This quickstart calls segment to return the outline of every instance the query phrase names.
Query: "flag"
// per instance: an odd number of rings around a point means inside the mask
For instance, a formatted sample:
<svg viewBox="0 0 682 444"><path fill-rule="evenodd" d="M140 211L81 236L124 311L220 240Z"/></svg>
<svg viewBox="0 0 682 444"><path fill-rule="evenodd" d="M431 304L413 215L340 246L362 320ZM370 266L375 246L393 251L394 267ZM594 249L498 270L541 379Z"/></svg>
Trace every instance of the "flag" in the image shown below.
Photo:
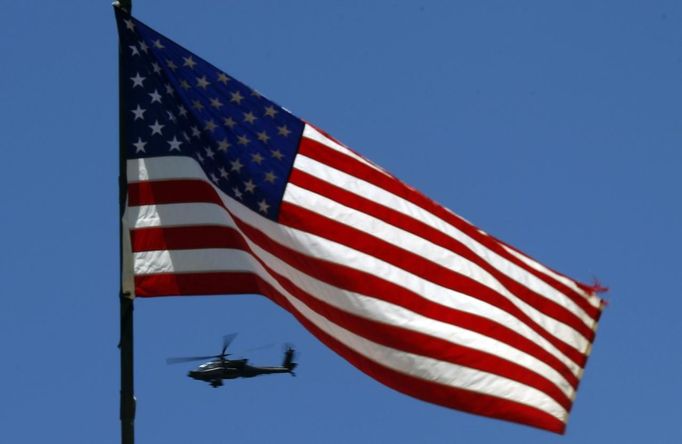
<svg viewBox="0 0 682 444"><path fill-rule="evenodd" d="M395 390L435 404L562 433L590 350L603 304L593 288L564 276L491 236L404 183L322 131L117 8L122 61L127 192L125 248L129 248L130 290L138 297L208 294L258 293L266 296L294 315L316 337L363 372Z"/></svg>

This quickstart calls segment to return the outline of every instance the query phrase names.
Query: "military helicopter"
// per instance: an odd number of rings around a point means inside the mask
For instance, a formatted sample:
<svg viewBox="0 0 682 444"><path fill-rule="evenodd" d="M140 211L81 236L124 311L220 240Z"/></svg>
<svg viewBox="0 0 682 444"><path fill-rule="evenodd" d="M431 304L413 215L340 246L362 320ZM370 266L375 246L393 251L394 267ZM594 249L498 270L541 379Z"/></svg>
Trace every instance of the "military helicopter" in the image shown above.
<svg viewBox="0 0 682 444"><path fill-rule="evenodd" d="M223 337L223 346L221 354L210 356L184 357L167 358L167 364L173 364L211 359L188 373L189 377L194 379L208 382L212 387L216 388L222 386L224 379L249 378L265 374L284 373L288 373L295 377L293 370L298 365L293 362L295 352L291 345L287 345L284 354L282 366L259 367L253 366L248 364L248 359L227 359L231 354L227 353L227 348L235 338L237 334L231 334Z"/></svg>

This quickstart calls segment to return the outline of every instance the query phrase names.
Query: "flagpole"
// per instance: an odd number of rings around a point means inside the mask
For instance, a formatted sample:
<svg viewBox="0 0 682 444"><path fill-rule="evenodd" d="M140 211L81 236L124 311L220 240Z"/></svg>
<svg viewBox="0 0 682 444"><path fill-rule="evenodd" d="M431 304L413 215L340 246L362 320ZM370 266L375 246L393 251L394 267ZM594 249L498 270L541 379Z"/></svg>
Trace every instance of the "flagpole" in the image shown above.
<svg viewBox="0 0 682 444"><path fill-rule="evenodd" d="M133 299L130 294L124 292L123 283L123 224L122 220L125 210L127 191L125 148L125 107L123 59L122 49L119 43L119 267L120 272L119 279L120 287L119 291L120 311L120 340L119 344L120 352L120 405L121 439L122 444L134 444L134 426L136 403L134 392L133 351ZM132 0L118 0L115 5L130 13L132 9Z"/></svg>

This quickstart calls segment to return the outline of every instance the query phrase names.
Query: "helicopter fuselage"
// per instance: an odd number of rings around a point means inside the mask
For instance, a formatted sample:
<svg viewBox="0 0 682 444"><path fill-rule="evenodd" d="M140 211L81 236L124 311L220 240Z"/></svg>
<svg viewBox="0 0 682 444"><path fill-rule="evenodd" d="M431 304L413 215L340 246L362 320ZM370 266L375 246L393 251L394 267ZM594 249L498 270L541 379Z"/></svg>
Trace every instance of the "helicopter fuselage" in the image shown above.
<svg viewBox="0 0 682 444"><path fill-rule="evenodd" d="M166 363L171 364L211 359L197 367L196 369L189 371L188 376L193 379L208 382L211 386L216 387L223 385L222 381L226 379L249 378L265 374L288 373L295 377L293 370L298 366L294 361L295 352L292 346L288 345L284 351L283 361L281 366L270 366L264 367L248 365L248 359L227 359L227 348L237 334L223 336L223 346L222 351L219 355L209 356L168 358Z"/></svg>
<svg viewBox="0 0 682 444"><path fill-rule="evenodd" d="M188 376L193 379L207 382L214 387L222 386L222 380L228 379L249 378L265 374L288 373L295 377L293 370L296 366L289 357L283 364L283 366L272 366L262 367L249 365L247 359L231 360L226 359L214 360L205 363L193 370L189 371Z"/></svg>

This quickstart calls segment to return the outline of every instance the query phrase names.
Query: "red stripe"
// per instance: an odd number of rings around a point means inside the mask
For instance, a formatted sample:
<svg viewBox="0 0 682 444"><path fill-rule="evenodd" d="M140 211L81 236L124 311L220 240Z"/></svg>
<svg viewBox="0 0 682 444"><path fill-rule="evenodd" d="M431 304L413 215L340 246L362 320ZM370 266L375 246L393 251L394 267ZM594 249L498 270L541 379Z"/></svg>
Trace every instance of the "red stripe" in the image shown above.
<svg viewBox="0 0 682 444"><path fill-rule="evenodd" d="M263 267L288 291L312 310L346 329L375 342L391 348L469 367L515 380L546 393L566 409L570 409L571 401L552 382L526 368L492 354L454 344L444 340L401 328L358 317L312 297L286 278L270 269L264 261L256 257ZM225 281L224 273L190 273L192 274L160 275L166 280L164 288L174 294L180 294L184 291L195 294L215 294L225 291L235 291ZM238 291L259 292L260 288L253 286L239 286ZM144 235L161 237L163 233L159 230L145 230ZM164 287L164 281L153 283ZM246 251L253 253L249 248L245 247ZM169 245L170 249L175 249L173 245Z"/></svg>
<svg viewBox="0 0 682 444"><path fill-rule="evenodd" d="M348 244L377 256L400 267L412 270L426 279L471 295L494 305L514 315L547 340L565 355L583 368L586 358L584 354L550 334L505 298L488 288L468 279L458 279L457 283L451 279L439 277L450 272L415 255L406 256L407 252L398 249L389 244L382 245L377 239L308 211L283 202L281 209L280 218L282 222L307 231L318 231L321 235L340 242ZM414 306L423 304L424 299L404 288L388 282L373 275L350 268L306 256L292 250L285 251L278 247L272 247L277 250L272 252L275 256L282 257L285 253L292 259L297 261L297 268L331 285L380 298L386 299L386 295L393 295L393 299L388 301L414 310ZM162 196L171 196L177 204L175 188L193 187L190 181L177 181L150 182L145 185L149 191L147 195L156 197L156 201L136 201L137 204L163 204L168 202L158 199ZM578 383L568 368L555 358L551 360L536 356L551 365L563 374L574 386ZM202 195L198 198L205 202L215 201L219 198L213 188L206 188L196 187ZM191 235L198 243L202 238L201 229L197 229ZM437 304L429 316L434 317L443 307ZM412 260L422 266L423 270L415 270ZM208 230L219 230L216 226ZM463 281L470 286L462 286ZM210 246L210 239L205 242Z"/></svg>
<svg viewBox="0 0 682 444"><path fill-rule="evenodd" d="M458 326L490 337L531 355L558 371L573 387L577 387L578 379L561 361L533 342L509 328L486 318L440 305L423 298L403 288L387 283L386 290L373 297L398 305L432 319ZM226 227L210 227L216 229L211 233L202 233L203 227L175 227L135 230L133 238L133 251L174 250L189 248L210 248L216 246L247 249L246 245L238 240L225 244L215 245L223 239L240 236L234 229ZM348 279L365 279L366 277L361 274ZM308 271L309 276L314 274ZM260 246L267 249L265 245Z"/></svg>
<svg viewBox="0 0 682 444"><path fill-rule="evenodd" d="M365 164L339 152L328 148L318 142L304 137L300 140L299 153L380 187L438 216L483 245L527 271L568 296L587 313L593 318L597 318L600 309L593 306L581 295L558 281L529 267L502 247L501 243L491 236L483 234L474 226L445 209L435 202L395 178L387 176Z"/></svg>
<svg viewBox="0 0 682 444"><path fill-rule="evenodd" d="M164 250L199 249L204 248L244 248L245 244L239 232L233 228L221 226L180 226L176 227L151 227L135 229L130 231L132 248L133 252Z"/></svg>
<svg viewBox="0 0 682 444"><path fill-rule="evenodd" d="M204 273L191 273L139 275L135 276L135 289L137 297L157 297L161 296L237 294L262 293L261 282L255 274L240 272L206 272Z"/></svg>
<svg viewBox="0 0 682 444"><path fill-rule="evenodd" d="M187 203L195 202L208 203L213 203L223 206L222 201L211 184L205 181L194 179L179 179L175 180L153 181L137 182L128 184L128 207L145 205L162 204Z"/></svg>
<svg viewBox="0 0 682 444"><path fill-rule="evenodd" d="M502 273L463 244L418 220L337 187L299 170L294 170L291 176L291 182L301 187L322 195L332 200L383 221L420 237L449 250L455 254L468 260L478 265L493 276L497 281L522 300L542 313L563 323L573 328L590 341L594 338L595 332L573 313L560 305L536 293ZM319 222L310 225L318 228ZM280 222L286 223L280 215ZM467 294L476 295L480 294L476 292ZM350 239L356 239L355 233ZM411 258L409 264L415 260ZM432 276L430 271L427 276Z"/></svg>
<svg viewBox="0 0 682 444"><path fill-rule="evenodd" d="M322 342L362 371L385 385L403 393L428 402L481 415L533 426L560 434L564 433L565 424L554 417L541 410L526 405L479 393L451 387L415 378L395 371L376 363L351 349L317 327L299 312L280 294L270 285L255 275L226 273L211 273L219 278L212 281L217 285L213 288L221 293L232 293L253 292L255 288L291 313ZM202 282L211 277L206 274L194 274L190 275L177 275L182 282L190 287L196 284L198 289L203 286ZM143 279L147 282L157 280L154 276L148 276ZM157 284L166 285L162 278ZM165 287L169 290L173 290L173 285ZM202 294L215 294L211 290Z"/></svg>

